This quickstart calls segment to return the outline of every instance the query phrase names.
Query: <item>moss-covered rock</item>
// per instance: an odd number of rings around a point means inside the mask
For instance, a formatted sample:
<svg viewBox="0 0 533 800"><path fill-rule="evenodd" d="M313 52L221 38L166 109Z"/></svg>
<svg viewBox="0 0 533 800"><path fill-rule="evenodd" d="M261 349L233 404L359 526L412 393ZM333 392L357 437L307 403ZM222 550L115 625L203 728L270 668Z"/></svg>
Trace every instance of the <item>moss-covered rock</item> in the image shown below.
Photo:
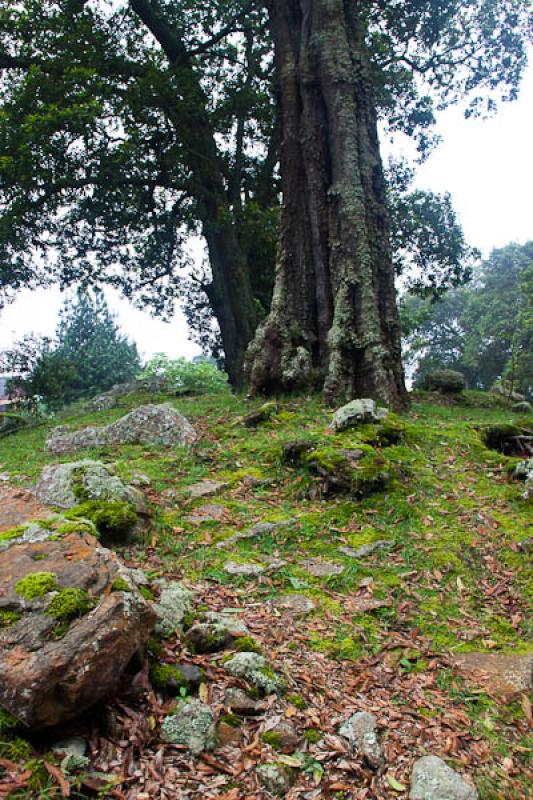
<svg viewBox="0 0 533 800"><path fill-rule="evenodd" d="M482 442L489 448L508 456L519 455L517 456L528 454L521 442L521 439L529 441L533 435L533 431L529 427L508 423L499 423L480 427L480 434Z"/></svg>
<svg viewBox="0 0 533 800"><path fill-rule="evenodd" d="M234 677L242 678L258 690L259 693L266 695L276 693L281 693L285 690L286 684L285 680L268 665L264 657L254 652L244 652L236 654L224 663L225 670Z"/></svg>
<svg viewBox="0 0 533 800"><path fill-rule="evenodd" d="M184 688L190 691L194 691L206 677L203 671L198 666L186 664L178 665L159 663L153 664L150 668L150 679L153 687L161 691L171 693L176 693Z"/></svg>
<svg viewBox="0 0 533 800"><path fill-rule="evenodd" d="M382 455L367 445L363 445L350 449L327 446L307 451L302 457L302 461L310 470L324 479L323 489L325 493L347 493L355 497L364 497L383 490L388 486L391 480L391 467Z"/></svg>
<svg viewBox="0 0 533 800"><path fill-rule="evenodd" d="M103 501L91 500L82 503L75 507L65 512L65 517L70 520L88 520L94 523L102 539L114 541L126 538L137 524L137 516L134 506L126 502L118 501Z"/></svg>

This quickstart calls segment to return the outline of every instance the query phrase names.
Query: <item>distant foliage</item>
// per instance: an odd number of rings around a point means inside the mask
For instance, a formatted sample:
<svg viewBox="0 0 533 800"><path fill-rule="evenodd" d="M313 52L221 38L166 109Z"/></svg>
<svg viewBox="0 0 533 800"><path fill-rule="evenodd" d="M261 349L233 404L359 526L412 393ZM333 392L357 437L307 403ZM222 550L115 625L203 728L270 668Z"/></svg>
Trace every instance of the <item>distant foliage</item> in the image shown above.
<svg viewBox="0 0 533 800"><path fill-rule="evenodd" d="M504 382L510 392L519 391L531 398L533 394L533 241L522 246L514 244L495 250L481 266L470 285L449 292L441 302L432 303L417 297L409 297L403 301L402 316L407 358L415 368L415 382L422 386L427 375L437 369L444 368L458 370L464 374L469 388L490 389L498 382Z"/></svg>
<svg viewBox="0 0 533 800"><path fill-rule="evenodd" d="M136 346L121 333L101 293L97 292L80 291L74 302L70 300L65 301L54 338L27 336L11 350L2 354L2 368L21 377L14 381L15 387L21 389L30 402L34 398L41 398L49 408L55 408L83 397L88 397L134 378L141 366Z"/></svg>
<svg viewBox="0 0 533 800"><path fill-rule="evenodd" d="M161 381L161 388L167 391L172 391L179 395L193 395L228 392L229 388L227 375L218 368L212 361L205 359L194 361L189 361L184 358L170 359L164 354L157 354L146 365L140 377L153 385L154 378Z"/></svg>

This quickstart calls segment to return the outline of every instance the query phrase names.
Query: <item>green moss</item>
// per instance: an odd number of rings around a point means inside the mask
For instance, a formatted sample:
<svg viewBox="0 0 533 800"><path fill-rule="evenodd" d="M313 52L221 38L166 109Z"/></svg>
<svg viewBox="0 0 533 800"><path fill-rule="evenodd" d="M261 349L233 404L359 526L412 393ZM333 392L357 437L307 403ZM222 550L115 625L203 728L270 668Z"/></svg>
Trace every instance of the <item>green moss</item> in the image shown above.
<svg viewBox="0 0 533 800"><path fill-rule="evenodd" d="M22 615L18 612L1 610L0 613L0 628L7 628L15 624L21 619Z"/></svg>
<svg viewBox="0 0 533 800"><path fill-rule="evenodd" d="M19 765L23 765L33 757L33 749L29 742L22 738L17 737L4 740L0 738L0 757L7 760L15 763Z"/></svg>
<svg viewBox="0 0 533 800"><path fill-rule="evenodd" d="M150 602L154 602L155 600L155 596L148 587L144 586L140 586L139 588L139 592L143 597L146 600Z"/></svg>
<svg viewBox="0 0 533 800"><path fill-rule="evenodd" d="M99 533L103 536L117 537L125 535L135 526L137 519L135 508L131 504L120 501L98 501L94 500L85 502L65 512L65 517L70 520L75 520L81 518L87 519L94 523Z"/></svg>
<svg viewBox="0 0 533 800"><path fill-rule="evenodd" d="M287 702L295 707L300 710L303 710L307 708L307 703L301 695L297 694L289 694L286 698Z"/></svg>
<svg viewBox="0 0 533 800"><path fill-rule="evenodd" d="M58 534L65 536L77 533L83 534L98 535L94 525L87 521L81 520L74 522L67 522L60 525L57 529Z"/></svg>
<svg viewBox="0 0 533 800"><path fill-rule="evenodd" d="M48 572L42 572L40 573L33 573L18 581L14 587L16 592L27 600L31 600L41 597L58 588L55 574Z"/></svg>
<svg viewBox="0 0 533 800"><path fill-rule="evenodd" d="M157 689L164 691L170 691L175 692L182 688L189 689L190 684L184 676L178 667L167 664L153 664L150 669L150 679L153 686Z"/></svg>
<svg viewBox="0 0 533 800"><path fill-rule="evenodd" d="M131 592L132 589L129 583L123 578L119 577L113 583L111 587L111 591L116 592Z"/></svg>
<svg viewBox="0 0 533 800"><path fill-rule="evenodd" d="M20 537L25 532L25 526L18 526L0 533L0 543L7 542Z"/></svg>
<svg viewBox="0 0 533 800"><path fill-rule="evenodd" d="M15 729L19 726L18 720L12 715L8 712L2 708L0 708L0 734L4 735L5 733Z"/></svg>
<svg viewBox="0 0 533 800"><path fill-rule="evenodd" d="M272 730L264 732L261 736L261 740L266 744L267 744L274 749L277 750L281 749L281 735L277 732Z"/></svg>
<svg viewBox="0 0 533 800"><path fill-rule="evenodd" d="M234 728L238 728L242 725L242 721L240 717L233 713L226 713L221 715L219 721L228 725Z"/></svg>
<svg viewBox="0 0 533 800"><path fill-rule="evenodd" d="M57 596L53 598L47 610L47 614L59 621L67 621L86 614L90 608L90 601L88 593L84 590L77 588L68 588L62 590Z"/></svg>
<svg viewBox="0 0 533 800"><path fill-rule="evenodd" d="M154 658L158 659L163 657L165 652L163 647L158 639L151 637L148 641L146 647L148 654Z"/></svg>
<svg viewBox="0 0 533 800"><path fill-rule="evenodd" d="M231 648L239 652L254 652L262 654L262 650L260 646L253 637L249 636L242 636L235 639Z"/></svg>
<svg viewBox="0 0 533 800"><path fill-rule="evenodd" d="M319 730L312 728L307 728L304 733L304 739L310 744L315 744L319 742L323 738L323 734Z"/></svg>

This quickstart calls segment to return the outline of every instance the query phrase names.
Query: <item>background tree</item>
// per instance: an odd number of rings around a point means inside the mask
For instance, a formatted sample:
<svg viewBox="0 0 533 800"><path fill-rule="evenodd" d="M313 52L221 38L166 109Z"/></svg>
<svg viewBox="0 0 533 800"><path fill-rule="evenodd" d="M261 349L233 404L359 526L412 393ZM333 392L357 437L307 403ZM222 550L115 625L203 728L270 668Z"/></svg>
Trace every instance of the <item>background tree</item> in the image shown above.
<svg viewBox="0 0 533 800"><path fill-rule="evenodd" d="M531 397L533 390L533 241L521 246L514 244L494 251L475 273L473 282L468 286L449 292L441 302L433 303L416 298L407 299L402 310L406 323L408 357L416 367L415 378L418 384L429 372L442 367L463 371L471 388L489 389L500 379Z"/></svg>
<svg viewBox="0 0 533 800"><path fill-rule="evenodd" d="M39 396L50 406L57 406L110 389L113 385L133 379L140 369L140 362L136 346L121 334L100 292L79 291L74 303L67 299L63 307L54 339L27 337L10 351L2 354L3 369L23 377L15 381L28 397Z"/></svg>
<svg viewBox="0 0 533 800"><path fill-rule="evenodd" d="M200 234L206 243L210 270L198 281L218 320L228 369L235 385L240 384L243 353L256 327L264 303L262 279L255 279L256 232L264 227L262 216L278 203L274 171L277 160L277 136L269 85L269 39L262 33L266 18L262 5L240 0L210 0L206 3L139 0L115 3L95 2L64 3L29 0L14 5L3 0L0 4L0 63L4 99L0 118L1 184L0 262L9 267L3 289L54 277L63 285L109 283L163 313L182 291L180 278L189 266L185 244L190 234Z"/></svg>
<svg viewBox="0 0 533 800"><path fill-rule="evenodd" d="M340 0L270 0L269 5L276 56L277 79L281 105L283 204L280 246L272 308L250 349L249 370L253 390L268 392L322 386L326 397L336 401L355 396L373 396L397 406L405 399L400 353L400 330L396 310L388 212L377 130L379 107L398 108L398 98L406 99L401 116L390 114L390 125L418 135L422 151L427 145L426 131L432 120L431 100L420 92L419 85L433 88L442 107L465 93L476 91L470 109L477 110L485 94L489 109L494 102L487 92L501 86L509 96L514 96L525 59L525 40L529 34L527 5L514 2L407 2L344 3Z"/></svg>

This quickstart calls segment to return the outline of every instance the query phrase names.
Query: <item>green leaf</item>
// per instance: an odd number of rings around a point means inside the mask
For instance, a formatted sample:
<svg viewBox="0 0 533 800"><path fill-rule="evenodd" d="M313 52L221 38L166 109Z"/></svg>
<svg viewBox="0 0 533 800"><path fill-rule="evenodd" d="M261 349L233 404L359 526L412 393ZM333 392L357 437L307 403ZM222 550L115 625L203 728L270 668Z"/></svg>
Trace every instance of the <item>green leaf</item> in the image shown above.
<svg viewBox="0 0 533 800"><path fill-rule="evenodd" d="M394 791L398 792L402 792L406 791L406 786L401 783L395 779L392 775L388 774L387 779L389 785Z"/></svg>

